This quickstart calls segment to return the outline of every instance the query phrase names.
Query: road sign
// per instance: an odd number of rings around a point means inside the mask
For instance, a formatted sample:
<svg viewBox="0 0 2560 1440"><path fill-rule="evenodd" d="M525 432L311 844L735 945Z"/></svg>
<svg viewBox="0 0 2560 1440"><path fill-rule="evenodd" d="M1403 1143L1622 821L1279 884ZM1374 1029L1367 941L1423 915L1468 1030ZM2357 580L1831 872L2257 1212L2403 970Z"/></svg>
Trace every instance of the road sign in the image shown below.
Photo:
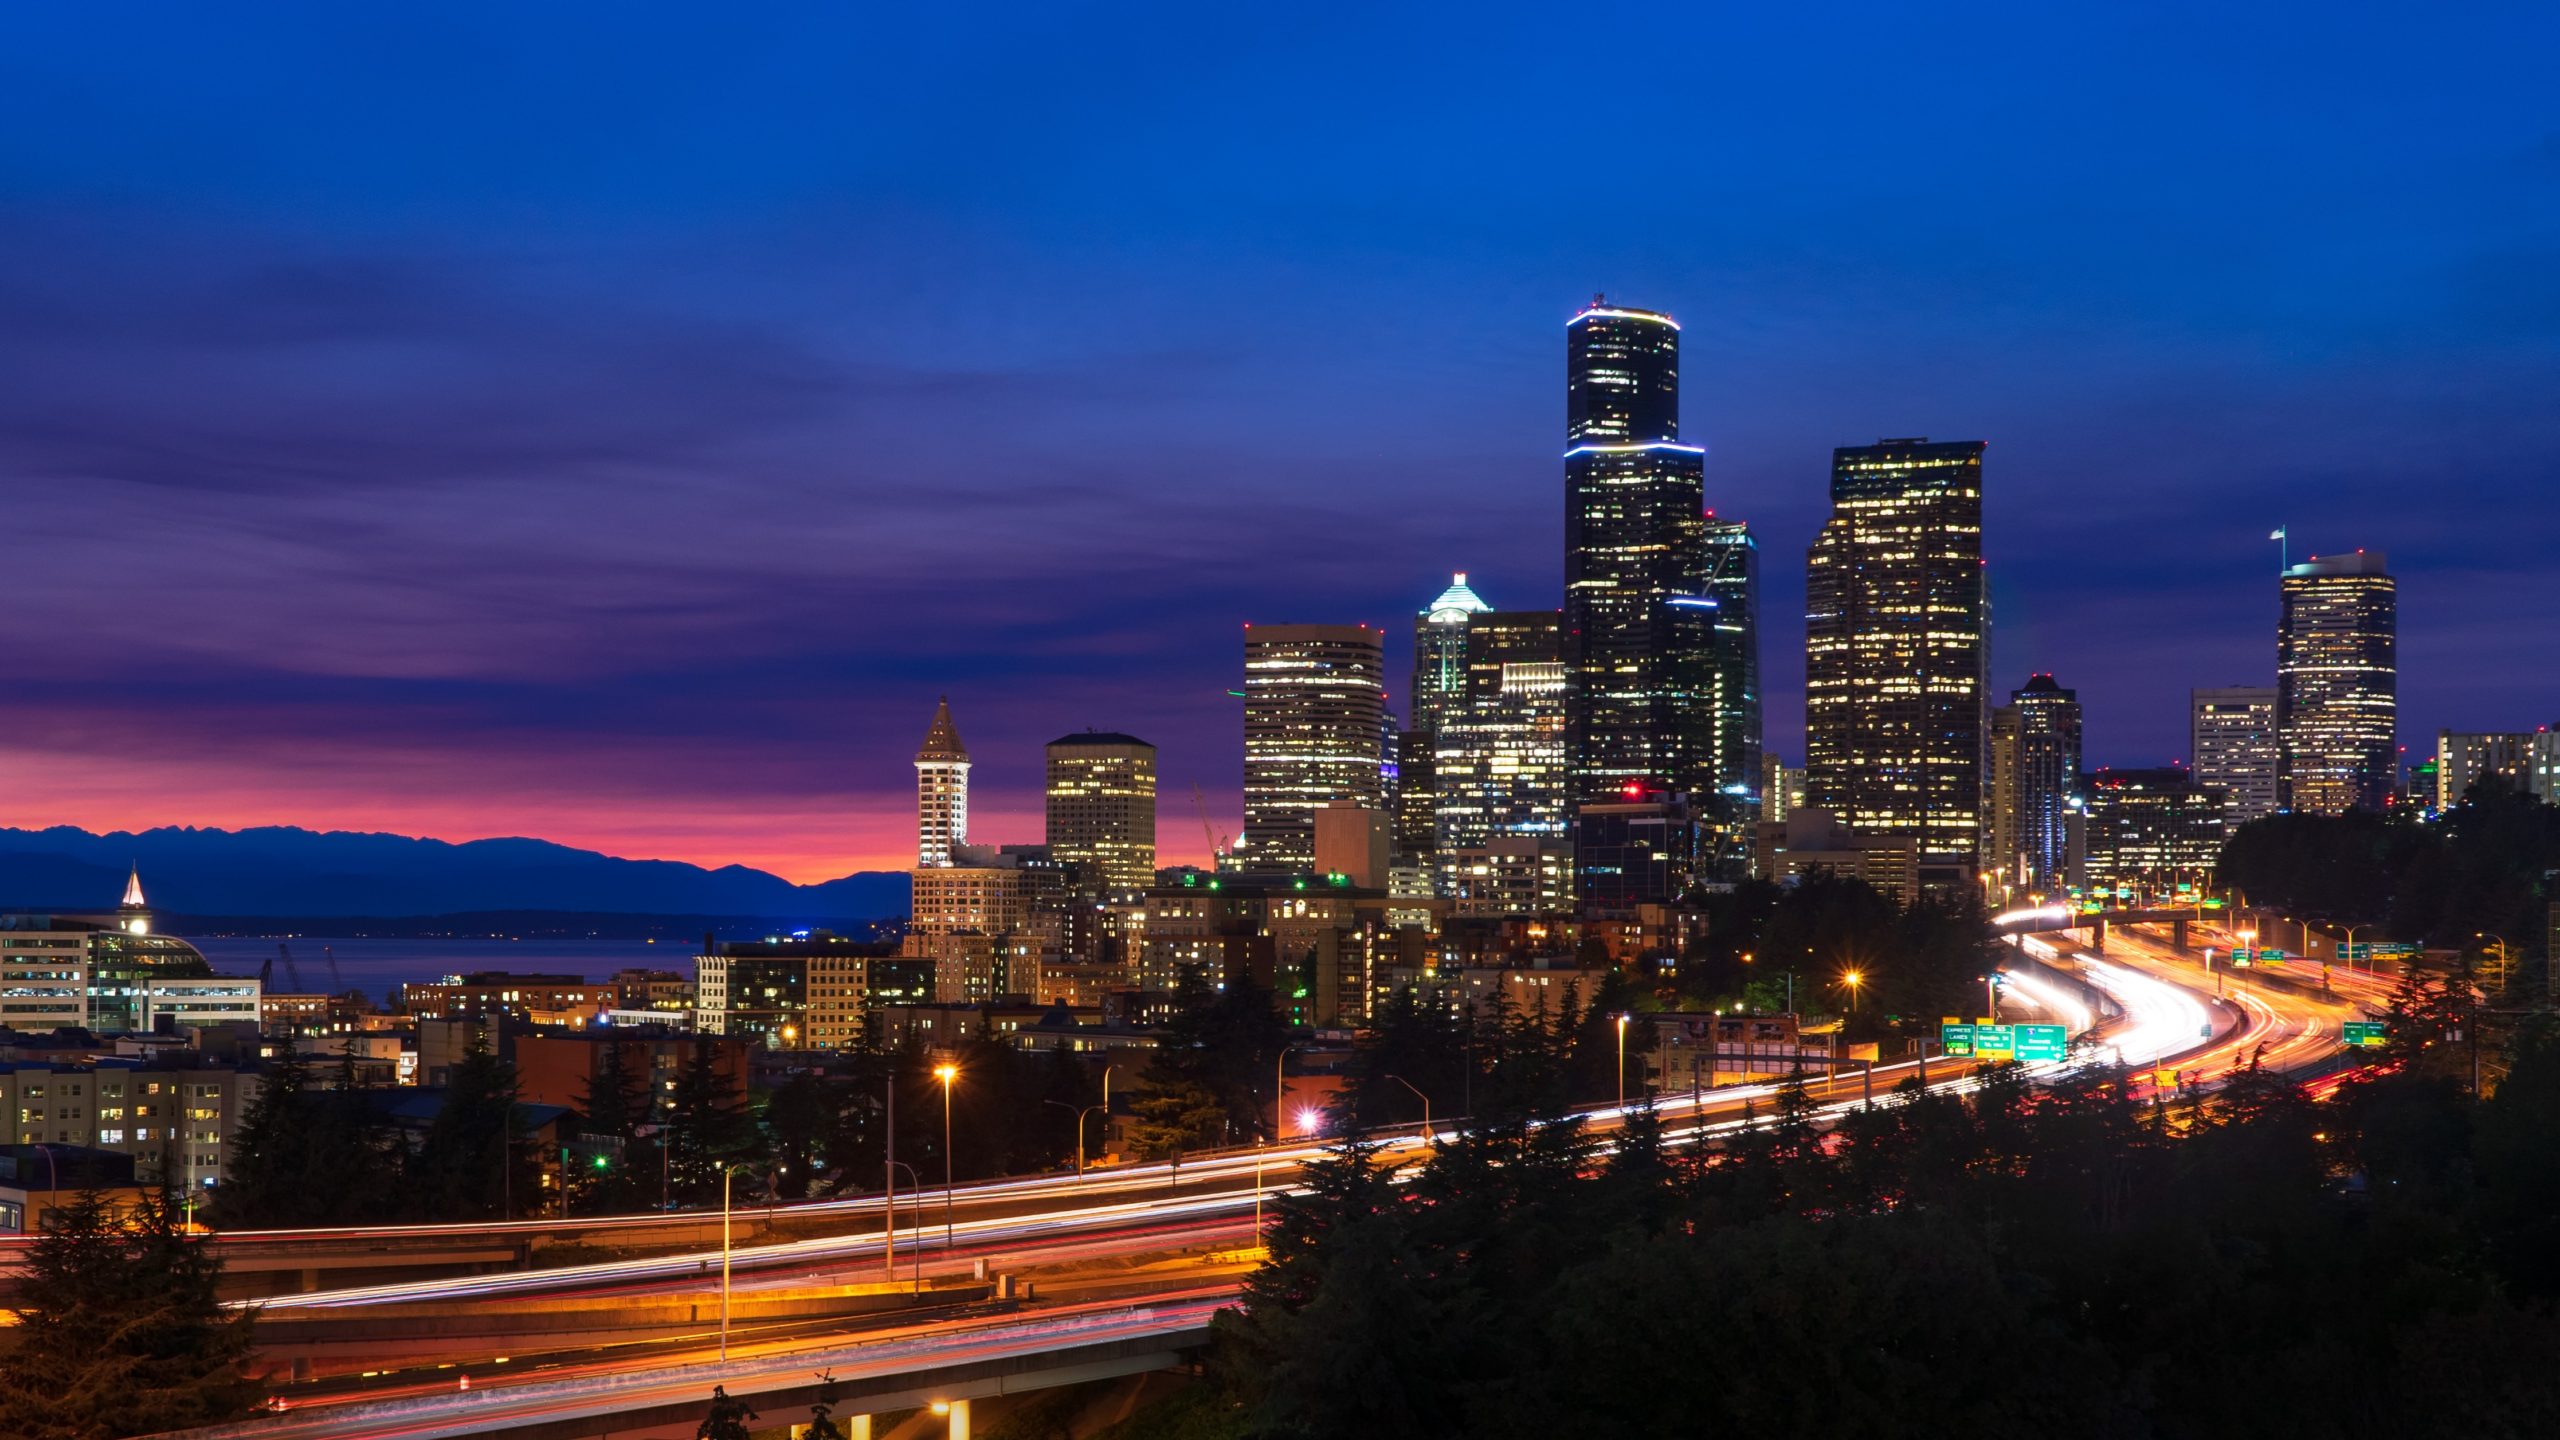
<svg viewBox="0 0 2560 1440"><path fill-rule="evenodd" d="M2342 1038L2349 1046L2378 1047L2386 1043L2386 1023L2379 1021L2346 1021L2342 1027Z"/></svg>
<svg viewBox="0 0 2560 1440"><path fill-rule="evenodd" d="M1973 1052L1978 1058L1993 1059L2015 1059L2015 1038L2013 1025L1977 1025L1973 1027Z"/></svg>
<svg viewBox="0 0 2560 1440"><path fill-rule="evenodd" d="M1971 1057L1975 1052L1974 1043L1976 1027L1972 1024L1949 1022L1941 1024L1941 1042L1944 1053L1951 1057Z"/></svg>
<svg viewBox="0 0 2560 1440"><path fill-rule="evenodd" d="M2383 958L2408 958L2417 954L2420 948L2413 942L2385 942L2352 943L2341 948L2343 958L2350 960L2367 960Z"/></svg>
<svg viewBox="0 0 2560 1440"><path fill-rule="evenodd" d="M2247 968L2251 966L2252 962L2253 951L2246 947L2235 947L2231 952L2229 962L2233 968Z"/></svg>
<svg viewBox="0 0 2560 1440"><path fill-rule="evenodd" d="M2059 1061L2064 1058L2067 1042L2066 1027L2050 1024L2023 1024L2015 1026L2015 1058L2026 1062Z"/></svg>
<svg viewBox="0 0 2560 1440"><path fill-rule="evenodd" d="M2264 962L2282 962L2290 958L2289 953L2281 949L2269 948L2261 948L2257 953L2257 959Z"/></svg>

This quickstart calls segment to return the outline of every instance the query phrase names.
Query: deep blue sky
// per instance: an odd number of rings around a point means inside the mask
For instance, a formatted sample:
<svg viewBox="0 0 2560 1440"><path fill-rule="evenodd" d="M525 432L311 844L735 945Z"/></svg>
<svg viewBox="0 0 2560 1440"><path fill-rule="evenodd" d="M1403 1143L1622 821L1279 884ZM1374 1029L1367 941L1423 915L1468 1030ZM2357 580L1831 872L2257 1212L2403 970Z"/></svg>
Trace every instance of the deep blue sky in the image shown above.
<svg viewBox="0 0 2560 1440"><path fill-rule="evenodd" d="M1168 853L1199 850L1188 787L1234 828L1239 620L1408 620L1460 568L1499 606L1555 604L1560 576L1561 324L1595 290L1685 322L1686 431L1710 446L1710 502L1764 537L1771 745L1800 756L1801 554L1822 516L1828 448L1890 434L1985 439L1999 689L2047 668L2084 696L2093 760L2145 764L2181 754L2186 688L2270 677L2276 523L2305 551L2387 548L2403 581L2403 742L2423 754L2436 727L2518 728L2560 717L2553 469L2560 449L2560 14L2547 6L2019 6L1275 7L330 6L20 6L0 23L0 469L13 565L0 613L2 823L332 823L448 836L529 832L632 854L763 863L804 878L897 861L909 831L909 756L943 690L980 761L982 839L1036 839L1038 742L1086 724L1137 731L1163 747Z"/></svg>

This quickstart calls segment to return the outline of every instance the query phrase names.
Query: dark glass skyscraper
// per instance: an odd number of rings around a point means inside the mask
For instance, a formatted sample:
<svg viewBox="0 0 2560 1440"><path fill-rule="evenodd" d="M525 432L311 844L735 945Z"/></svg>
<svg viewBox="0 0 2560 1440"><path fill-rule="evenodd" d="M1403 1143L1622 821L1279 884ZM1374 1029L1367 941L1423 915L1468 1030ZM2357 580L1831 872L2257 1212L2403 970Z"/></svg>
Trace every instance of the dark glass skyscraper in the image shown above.
<svg viewBox="0 0 2560 1440"><path fill-rule="evenodd" d="M2282 573L2278 669L2279 803L2294 811L2330 814L2385 807L2393 794L2396 763L2396 585L2382 552L2358 552L2295 564Z"/></svg>
<svg viewBox="0 0 2560 1440"><path fill-rule="evenodd" d="M1718 519L1710 512L1703 527L1708 569L1706 593L1713 602L1710 704L1712 724L1707 736L1715 796L1708 812L1715 840L1717 866L1739 876L1747 866L1755 830L1763 812L1761 796L1763 733L1756 630L1759 611L1757 546L1746 522Z"/></svg>
<svg viewBox="0 0 2560 1440"><path fill-rule="evenodd" d="M1982 442L1931 443L1923 438L1838 449L1832 477L1833 513L1808 552L1807 800L1865 835L1918 837L1923 868L1938 882L1969 880L1982 857L1989 618L1981 549Z"/></svg>
<svg viewBox="0 0 2560 1440"><path fill-rule="evenodd" d="M2011 883L2042 889L2057 887L2065 875L2068 854L2067 813L2070 799L2080 788L2083 718L2075 692L2059 686L2051 674L2036 674L1992 715L1989 865Z"/></svg>
<svg viewBox="0 0 2560 1440"><path fill-rule="evenodd" d="M1703 451L1678 439L1679 327L1666 315L1595 302L1567 325L1567 492L1564 622L1570 689L1568 748L1576 803L1624 796L1630 789L1695 793L1713 789L1710 704L1714 606L1706 591L1708 569L1703 516Z"/></svg>

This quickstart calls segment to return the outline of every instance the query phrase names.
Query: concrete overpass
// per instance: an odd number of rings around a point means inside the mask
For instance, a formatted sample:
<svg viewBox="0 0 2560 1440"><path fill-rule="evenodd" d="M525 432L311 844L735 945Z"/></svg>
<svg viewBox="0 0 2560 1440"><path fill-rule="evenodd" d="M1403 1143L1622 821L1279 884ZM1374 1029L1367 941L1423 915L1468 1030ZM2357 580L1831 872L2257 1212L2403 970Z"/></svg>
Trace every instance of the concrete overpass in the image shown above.
<svg viewBox="0 0 2560 1440"><path fill-rule="evenodd" d="M836 1417L856 1440L868 1440L872 1415L948 1406L951 1437L968 1440L971 1402L1188 1366L1208 1341L1211 1317L1235 1292L1229 1285L1147 1304L1088 1307L1077 1312L948 1325L911 1338L777 1347L716 1362L530 1380L524 1383L324 1407L171 1434L171 1440L345 1440L394 1434L412 1440L467 1436L536 1440L628 1440L690 1434L706 1413L715 1384L760 1412L759 1428L803 1421L824 1390L832 1389Z"/></svg>
<svg viewBox="0 0 2560 1440"><path fill-rule="evenodd" d="M2173 948L2187 949L2189 927L2203 918L2196 908L2122 909L2083 912L2069 906L2055 905L2005 911L1991 918L1995 932L2004 936L2062 931L2087 931L2087 948L2103 952L2110 925L2161 924L2171 926Z"/></svg>

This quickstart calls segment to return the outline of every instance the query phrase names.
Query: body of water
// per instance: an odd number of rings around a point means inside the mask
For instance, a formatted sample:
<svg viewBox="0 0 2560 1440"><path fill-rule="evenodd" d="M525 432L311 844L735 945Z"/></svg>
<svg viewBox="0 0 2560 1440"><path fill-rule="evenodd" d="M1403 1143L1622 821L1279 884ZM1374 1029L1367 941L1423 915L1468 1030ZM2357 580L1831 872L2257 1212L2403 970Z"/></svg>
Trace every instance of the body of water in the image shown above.
<svg viewBox="0 0 2560 1440"><path fill-rule="evenodd" d="M599 981L624 968L648 968L691 975L692 948L684 945L636 939L524 938L382 938L298 936L186 936L221 973L254 974L270 959L275 962L269 988L281 993L294 988L278 946L289 946L303 994L358 988L379 1002L397 984L435 981L447 975L482 970L566 974Z"/></svg>

